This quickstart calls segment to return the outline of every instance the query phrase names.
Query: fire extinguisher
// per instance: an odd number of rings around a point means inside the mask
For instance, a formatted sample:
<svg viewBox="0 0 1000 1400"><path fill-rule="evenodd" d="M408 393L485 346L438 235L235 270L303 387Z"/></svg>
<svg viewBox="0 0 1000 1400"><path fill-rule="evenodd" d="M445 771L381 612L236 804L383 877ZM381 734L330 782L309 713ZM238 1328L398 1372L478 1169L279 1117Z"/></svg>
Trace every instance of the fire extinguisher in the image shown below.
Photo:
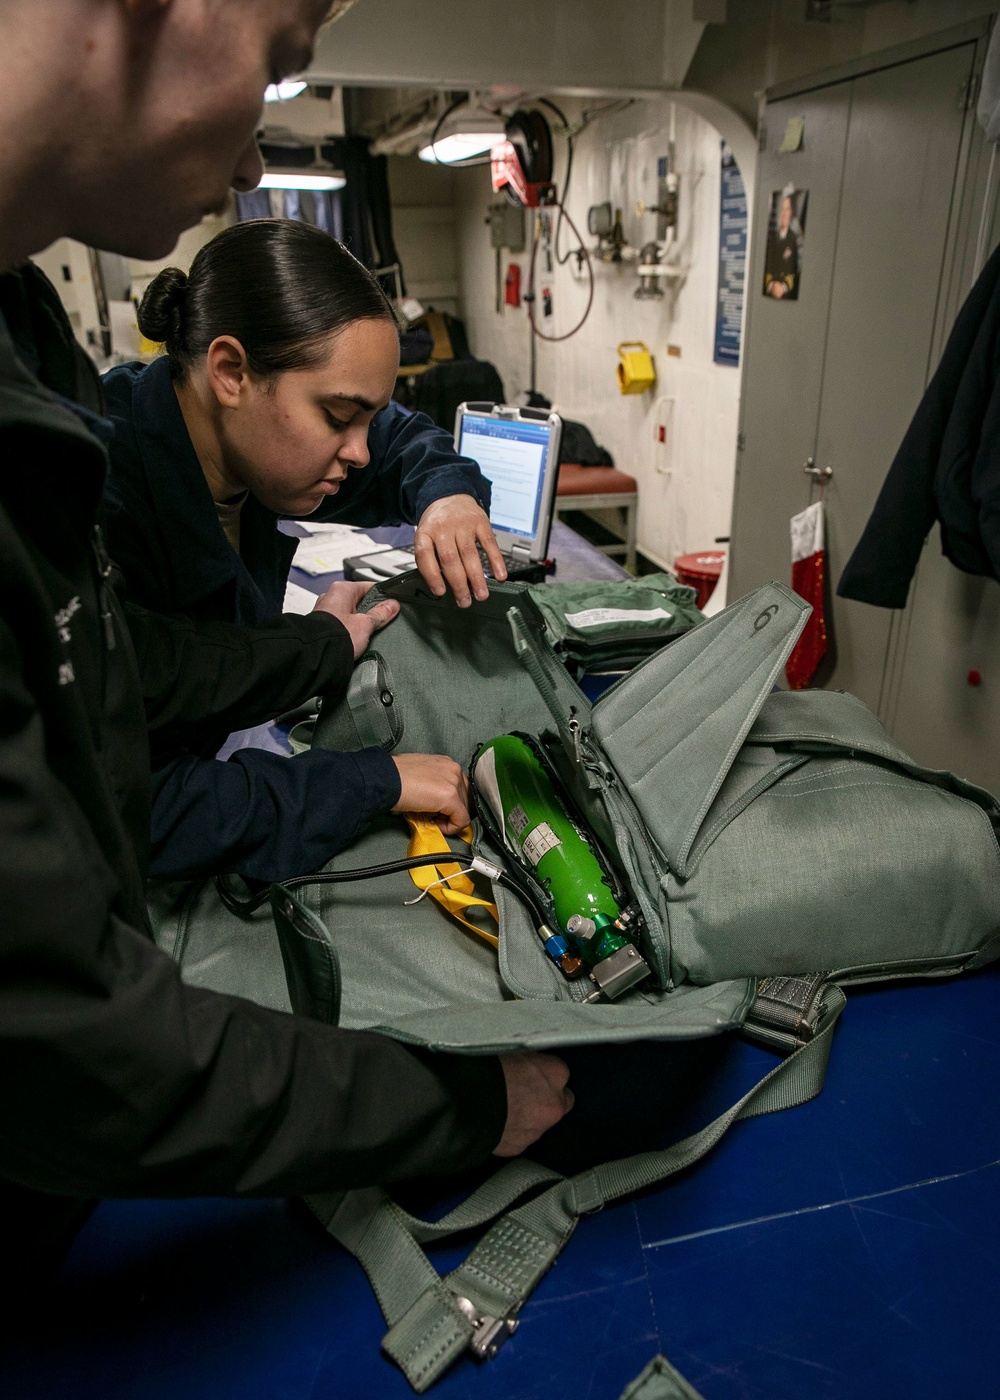
<svg viewBox="0 0 1000 1400"><path fill-rule="evenodd" d="M520 265L512 262L508 265L505 283L505 305L517 308L521 306L521 272Z"/></svg>

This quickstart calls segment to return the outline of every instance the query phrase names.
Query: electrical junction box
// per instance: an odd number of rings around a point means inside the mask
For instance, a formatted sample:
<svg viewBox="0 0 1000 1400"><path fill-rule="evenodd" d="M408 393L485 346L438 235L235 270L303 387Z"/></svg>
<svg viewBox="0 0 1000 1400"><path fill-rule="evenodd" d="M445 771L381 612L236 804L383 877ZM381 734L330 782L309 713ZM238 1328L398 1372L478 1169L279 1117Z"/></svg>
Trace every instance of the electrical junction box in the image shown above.
<svg viewBox="0 0 1000 1400"><path fill-rule="evenodd" d="M494 249L507 249L512 252L517 253L524 251L526 244L525 217L523 206L505 202L490 205L487 221L490 228L491 244Z"/></svg>

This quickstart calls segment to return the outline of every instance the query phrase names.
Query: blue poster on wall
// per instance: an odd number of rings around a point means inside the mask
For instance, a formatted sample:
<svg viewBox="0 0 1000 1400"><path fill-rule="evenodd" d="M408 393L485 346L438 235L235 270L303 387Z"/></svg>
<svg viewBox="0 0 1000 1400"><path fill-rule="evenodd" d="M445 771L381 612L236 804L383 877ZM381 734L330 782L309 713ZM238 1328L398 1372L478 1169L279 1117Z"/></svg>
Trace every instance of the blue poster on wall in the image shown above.
<svg viewBox="0 0 1000 1400"><path fill-rule="evenodd" d="M717 306L714 359L717 364L739 366L747 241L747 199L741 173L731 150L722 141L719 260Z"/></svg>

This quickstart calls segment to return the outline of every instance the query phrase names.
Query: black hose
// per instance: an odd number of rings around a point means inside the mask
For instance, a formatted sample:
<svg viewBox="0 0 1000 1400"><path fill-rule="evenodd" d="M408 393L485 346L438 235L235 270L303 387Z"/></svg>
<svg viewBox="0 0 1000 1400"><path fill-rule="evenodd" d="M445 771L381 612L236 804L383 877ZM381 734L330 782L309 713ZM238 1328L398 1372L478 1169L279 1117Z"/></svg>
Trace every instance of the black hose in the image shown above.
<svg viewBox="0 0 1000 1400"><path fill-rule="evenodd" d="M514 894L529 907L535 918L536 928L548 924L548 917L541 908L534 896L525 885L520 884L506 872L501 872L496 882Z"/></svg>
<svg viewBox="0 0 1000 1400"><path fill-rule="evenodd" d="M565 114L562 109L549 99L545 97L538 98L539 105L544 105L557 115L562 123L564 132L569 130L569 123Z"/></svg>
<svg viewBox="0 0 1000 1400"><path fill-rule="evenodd" d="M425 867L432 867L442 860L451 863L461 862L462 857L449 850L385 863L366 868L329 871L296 876L268 885L255 895L242 899L231 892L221 875L215 878L216 889L223 903L230 911L245 917L253 913L270 899L272 892L277 888L288 890L310 885L333 884L380 877Z"/></svg>
<svg viewBox="0 0 1000 1400"><path fill-rule="evenodd" d="M564 266L572 256L579 256L579 249L571 249L561 256L559 251L560 237L565 211L565 205L568 199L572 175L575 146L575 137L571 135L567 139L567 166L559 206L559 214L553 238L553 251L556 263L560 266Z"/></svg>
<svg viewBox="0 0 1000 1400"><path fill-rule="evenodd" d="M382 877L415 869L436 866L439 862L458 863L464 858L449 850L385 863L365 868L322 872L293 877L268 885L257 893L246 898L240 898L231 891L221 875L215 878L216 889L222 902L231 912L245 918L267 903L275 889L290 890L307 886L342 883ZM545 924L547 920L533 895L520 885L505 872L500 872L497 881L531 907L538 925Z"/></svg>
<svg viewBox="0 0 1000 1400"><path fill-rule="evenodd" d="M569 339L580 331L587 320L593 305L595 294L595 278L590 254L563 203L559 202L558 206L572 232L576 237L587 269L589 285L586 308L575 326L571 330L560 335L548 335L540 329L535 316L535 289L537 256L539 237L537 221L529 266L528 292L524 299L528 307L528 318L533 337L549 343L557 343Z"/></svg>

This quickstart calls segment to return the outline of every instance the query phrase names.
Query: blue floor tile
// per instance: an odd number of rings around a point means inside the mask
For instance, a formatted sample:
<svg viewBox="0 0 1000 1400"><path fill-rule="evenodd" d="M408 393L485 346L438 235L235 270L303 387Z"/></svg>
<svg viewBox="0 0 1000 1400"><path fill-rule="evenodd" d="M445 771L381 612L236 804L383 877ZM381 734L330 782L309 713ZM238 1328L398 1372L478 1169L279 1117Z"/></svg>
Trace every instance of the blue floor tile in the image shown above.
<svg viewBox="0 0 1000 1400"><path fill-rule="evenodd" d="M654 1353L662 1350L709 1400L896 1400L997 1400L1000 1394L994 1334L1000 1224L1000 972L989 971L952 982L854 992L835 1039L826 1090L803 1108L739 1125L710 1158L681 1179L585 1219L524 1310L519 1331L491 1365L462 1360L432 1392L442 1400L614 1400ZM359 1396L402 1400L412 1394L401 1374L379 1352L383 1321L361 1269L329 1242L300 1207L280 1202L105 1202L90 1219L64 1266L48 1317L0 1354L0 1390L20 1400L338 1400ZM769 1053L734 1042L713 1059L676 1061L698 1080L682 1106L675 1086L640 1085L639 1102L650 1102L649 1131L673 1138L705 1121L776 1061ZM621 1139L590 1105L598 1155ZM434 1255L439 1268L453 1267L461 1253L451 1247Z"/></svg>
<svg viewBox="0 0 1000 1400"><path fill-rule="evenodd" d="M708 1400L844 1400L849 1397L904 1397L908 1400L995 1400L1000 1393L997 1369L996 1304L1000 1291L1000 1214L997 1210L1000 1167L994 1164L952 1178L724 1231L645 1251L664 1352Z"/></svg>
<svg viewBox="0 0 1000 1400"><path fill-rule="evenodd" d="M835 1037L825 1089L818 1099L794 1111L738 1124L718 1151L672 1186L646 1195L636 1207L644 1242L738 1221L824 1203L976 1167L1000 1158L1000 970L991 969L957 981L851 992ZM712 1085L713 1112L736 1099L775 1058L736 1042Z"/></svg>

